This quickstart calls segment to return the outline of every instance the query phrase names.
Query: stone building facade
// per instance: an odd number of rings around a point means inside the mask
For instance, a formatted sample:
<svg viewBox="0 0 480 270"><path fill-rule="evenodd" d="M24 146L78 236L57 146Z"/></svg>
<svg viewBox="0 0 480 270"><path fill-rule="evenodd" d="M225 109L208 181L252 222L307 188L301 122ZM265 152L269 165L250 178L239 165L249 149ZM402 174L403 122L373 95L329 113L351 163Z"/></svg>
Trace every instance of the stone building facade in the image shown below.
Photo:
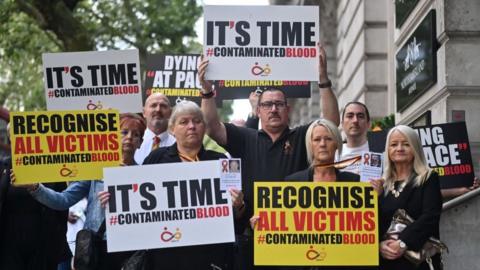
<svg viewBox="0 0 480 270"><path fill-rule="evenodd" d="M334 84L334 88L341 108L348 102L355 100L363 102L369 107L373 119L378 119L393 113L397 124L433 124L460 121L466 122L476 176L480 174L480 121L476 121L476 117L480 117L480 16L480 1L476 0L389 0L385 1L371 0L316 0L278 1L272 0L270 4L285 5L318 5L320 12L320 39L327 46L328 64L328 72ZM435 10L436 62L436 80L420 95L416 97L406 106L401 109L397 108L396 70L396 56L431 10ZM312 89L312 98L292 100L293 112L291 119L292 125L306 123L319 116L318 89ZM397 27L395 21L395 2L413 2L413 8L408 12L402 25Z"/></svg>

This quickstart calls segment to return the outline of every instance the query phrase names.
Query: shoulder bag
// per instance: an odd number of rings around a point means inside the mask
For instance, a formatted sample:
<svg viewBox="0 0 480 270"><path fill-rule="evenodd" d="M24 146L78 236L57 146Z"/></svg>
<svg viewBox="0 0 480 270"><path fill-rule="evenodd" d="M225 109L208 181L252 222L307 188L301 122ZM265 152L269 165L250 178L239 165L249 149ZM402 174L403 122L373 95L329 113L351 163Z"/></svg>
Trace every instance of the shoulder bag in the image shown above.
<svg viewBox="0 0 480 270"><path fill-rule="evenodd" d="M102 243L106 225L104 220L100 227L98 233L88 229L83 229L78 232L76 238L76 244L74 260L74 266L76 270L93 270L97 269L102 251Z"/></svg>
<svg viewBox="0 0 480 270"><path fill-rule="evenodd" d="M404 256L405 258L417 266L423 262L426 261L431 269L434 269L433 264L431 258L435 255L444 251L448 251L448 247L442 242L440 240L433 237L430 237L419 251L407 250L405 251ZM385 239L390 239L399 240L399 234L409 225L414 222L414 219L408 215L404 209L398 209L393 216L392 221L385 235Z"/></svg>

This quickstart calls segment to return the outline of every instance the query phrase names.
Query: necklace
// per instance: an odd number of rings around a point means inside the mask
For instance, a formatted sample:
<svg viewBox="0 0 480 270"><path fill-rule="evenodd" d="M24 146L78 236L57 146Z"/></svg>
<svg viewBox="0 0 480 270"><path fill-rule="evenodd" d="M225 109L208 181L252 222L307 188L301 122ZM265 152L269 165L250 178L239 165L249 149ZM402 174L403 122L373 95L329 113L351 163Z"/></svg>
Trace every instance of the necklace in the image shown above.
<svg viewBox="0 0 480 270"><path fill-rule="evenodd" d="M404 189L406 185L406 181L404 181L398 186L398 190L396 187L395 189L395 184L390 187L390 189L389 189L396 199L397 198L399 197L401 193Z"/></svg>

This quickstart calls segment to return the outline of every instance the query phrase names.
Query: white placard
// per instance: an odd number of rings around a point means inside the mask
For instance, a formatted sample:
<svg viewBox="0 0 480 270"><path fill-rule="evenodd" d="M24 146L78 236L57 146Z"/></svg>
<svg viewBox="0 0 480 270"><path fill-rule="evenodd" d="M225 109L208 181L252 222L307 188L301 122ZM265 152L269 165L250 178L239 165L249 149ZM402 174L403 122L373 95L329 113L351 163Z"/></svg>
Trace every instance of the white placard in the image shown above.
<svg viewBox="0 0 480 270"><path fill-rule="evenodd" d="M105 190L109 191L111 195L106 215L107 248L109 252L186 246L219 243L234 242L234 232L233 217L230 194L220 188L219 161L211 161L175 163L111 168L104 169Z"/></svg>
<svg viewBox="0 0 480 270"><path fill-rule="evenodd" d="M45 91L48 110L84 110L117 109L121 112L142 112L142 97L141 90L139 56L138 50L121 50L119 51L98 51L80 52L46 53L42 55Z"/></svg>
<svg viewBox="0 0 480 270"><path fill-rule="evenodd" d="M221 186L221 190L227 190L232 189L242 190L241 173L241 159L237 158L233 158L231 159L220 159L220 164Z"/></svg>
<svg viewBox="0 0 480 270"><path fill-rule="evenodd" d="M369 152L363 152L361 161L360 166L360 175L361 181L365 182L371 180L380 179L382 175L383 169L383 154L381 153Z"/></svg>
<svg viewBox="0 0 480 270"><path fill-rule="evenodd" d="M317 43L319 39L319 11L318 6L204 6L204 49L203 53L209 60L206 78L212 80L284 80L307 81L319 81Z"/></svg>

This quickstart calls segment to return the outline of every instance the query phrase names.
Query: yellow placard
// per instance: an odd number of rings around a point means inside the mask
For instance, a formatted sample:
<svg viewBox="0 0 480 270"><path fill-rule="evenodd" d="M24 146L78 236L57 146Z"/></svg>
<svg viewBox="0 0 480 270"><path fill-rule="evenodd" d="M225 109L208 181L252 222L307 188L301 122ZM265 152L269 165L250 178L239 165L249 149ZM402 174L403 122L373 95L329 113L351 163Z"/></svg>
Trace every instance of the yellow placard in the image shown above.
<svg viewBox="0 0 480 270"><path fill-rule="evenodd" d="M269 265L364 266L371 266L378 265L379 256L378 243L378 221L377 194L368 183L330 183L268 182L255 182L254 195L254 215L260 217L256 225L254 233L254 265Z"/></svg>
<svg viewBox="0 0 480 270"><path fill-rule="evenodd" d="M103 167L119 166L121 157L121 144L119 114L117 110L103 110L99 111L52 111L30 112L14 112L10 114L10 134L12 150L12 164L16 179L16 183L23 184L45 182L58 182L78 180L88 180L103 179Z"/></svg>

